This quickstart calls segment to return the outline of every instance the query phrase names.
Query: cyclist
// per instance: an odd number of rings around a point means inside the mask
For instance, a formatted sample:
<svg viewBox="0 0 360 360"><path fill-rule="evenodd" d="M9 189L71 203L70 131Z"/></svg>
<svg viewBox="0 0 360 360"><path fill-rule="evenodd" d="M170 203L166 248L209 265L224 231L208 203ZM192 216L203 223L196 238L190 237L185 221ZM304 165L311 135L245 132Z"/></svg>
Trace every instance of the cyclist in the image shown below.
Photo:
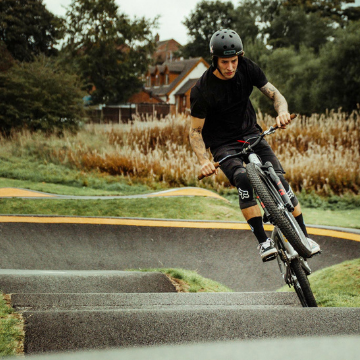
<svg viewBox="0 0 360 360"><path fill-rule="evenodd" d="M210 42L210 53L212 57L212 63L210 67L200 78L191 91L191 118L190 143L200 162L202 175L207 176L217 172L206 151L209 147L215 161L218 161L226 156L240 151L249 138L261 133L261 129L256 120L256 114L249 98L255 86L274 103L274 107L277 113L276 122L279 127L284 127L291 121L287 103L283 96L267 79L265 75L258 65L248 58L244 57L243 45L240 37L235 31L228 29L223 29L215 32L212 36ZM275 258L277 251L272 240L265 233L260 209L253 195L253 190L247 177L242 159L232 158L223 163L221 167L231 184L238 189L240 209L259 243L258 249L262 260L267 261ZM308 237L299 202L284 177L284 171L279 161L264 138L254 150L264 163L270 161L281 180L295 208L293 214L304 234ZM308 239L312 246L312 255L321 251L319 246L315 241Z"/></svg>

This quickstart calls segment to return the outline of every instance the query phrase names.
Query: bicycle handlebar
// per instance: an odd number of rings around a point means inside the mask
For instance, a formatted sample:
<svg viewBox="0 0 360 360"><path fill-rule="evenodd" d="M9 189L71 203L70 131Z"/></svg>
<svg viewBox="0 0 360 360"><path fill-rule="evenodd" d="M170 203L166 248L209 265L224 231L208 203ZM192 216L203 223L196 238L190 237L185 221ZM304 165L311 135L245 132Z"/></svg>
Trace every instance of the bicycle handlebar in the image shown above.
<svg viewBox="0 0 360 360"><path fill-rule="evenodd" d="M228 159L229 158L237 157L238 156L247 154L250 150L260 142L262 138L276 131L277 129L282 128L275 124L276 125L270 127L269 129L264 131L263 133L259 134L257 140L252 144L247 147L240 152L235 154L229 155L222 159L218 162L214 163L214 165L216 169L220 167L221 163ZM291 120L295 119L298 116L294 113L290 115ZM207 176L201 174L198 176L198 180L201 180ZM212 175L207 175L209 176L213 175L211 174Z"/></svg>

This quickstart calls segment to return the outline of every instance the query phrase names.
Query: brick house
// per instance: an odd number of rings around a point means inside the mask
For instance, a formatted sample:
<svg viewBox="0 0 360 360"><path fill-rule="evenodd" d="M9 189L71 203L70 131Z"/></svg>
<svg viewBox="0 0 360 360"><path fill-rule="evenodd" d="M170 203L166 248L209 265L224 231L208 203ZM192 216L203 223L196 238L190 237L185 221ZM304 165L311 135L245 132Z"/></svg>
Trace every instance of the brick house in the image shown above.
<svg viewBox="0 0 360 360"><path fill-rule="evenodd" d="M202 57L176 61L165 61L162 65L150 66L145 76L145 86L140 92L134 95L129 99L129 103L165 103L170 105L172 114L181 113L188 113L190 108L190 93L191 89L195 84L197 80L210 66Z"/></svg>
<svg viewBox="0 0 360 360"><path fill-rule="evenodd" d="M160 41L159 35L157 34L155 39L156 41L157 48L153 55L154 61L155 59L155 64L162 64L166 61L175 61L180 59L176 58L174 54L180 49L181 45L180 43L173 39L168 40Z"/></svg>

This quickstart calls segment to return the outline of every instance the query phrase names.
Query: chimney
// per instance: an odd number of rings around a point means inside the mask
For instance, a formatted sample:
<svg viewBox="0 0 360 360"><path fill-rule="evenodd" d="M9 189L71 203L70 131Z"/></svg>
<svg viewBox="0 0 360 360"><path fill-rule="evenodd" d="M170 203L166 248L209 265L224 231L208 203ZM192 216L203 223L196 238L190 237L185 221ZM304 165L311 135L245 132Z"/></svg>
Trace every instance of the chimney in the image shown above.
<svg viewBox="0 0 360 360"><path fill-rule="evenodd" d="M158 32L155 37L155 41L158 42L159 42L159 38L160 39Z"/></svg>

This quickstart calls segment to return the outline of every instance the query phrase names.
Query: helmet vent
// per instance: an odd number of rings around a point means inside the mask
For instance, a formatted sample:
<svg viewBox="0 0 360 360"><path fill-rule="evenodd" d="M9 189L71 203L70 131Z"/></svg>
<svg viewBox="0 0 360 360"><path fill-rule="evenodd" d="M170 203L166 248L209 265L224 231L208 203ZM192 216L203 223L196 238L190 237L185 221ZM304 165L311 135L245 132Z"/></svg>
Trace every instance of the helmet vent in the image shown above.
<svg viewBox="0 0 360 360"><path fill-rule="evenodd" d="M231 38L233 38L233 36L231 35L228 36Z"/></svg>
<svg viewBox="0 0 360 360"><path fill-rule="evenodd" d="M225 45L222 47L225 49L227 49L227 46Z"/></svg>
<svg viewBox="0 0 360 360"><path fill-rule="evenodd" d="M234 48L236 46L233 44L232 43L231 48Z"/></svg>
<svg viewBox="0 0 360 360"><path fill-rule="evenodd" d="M224 39L224 36L222 36L222 39Z"/></svg>

